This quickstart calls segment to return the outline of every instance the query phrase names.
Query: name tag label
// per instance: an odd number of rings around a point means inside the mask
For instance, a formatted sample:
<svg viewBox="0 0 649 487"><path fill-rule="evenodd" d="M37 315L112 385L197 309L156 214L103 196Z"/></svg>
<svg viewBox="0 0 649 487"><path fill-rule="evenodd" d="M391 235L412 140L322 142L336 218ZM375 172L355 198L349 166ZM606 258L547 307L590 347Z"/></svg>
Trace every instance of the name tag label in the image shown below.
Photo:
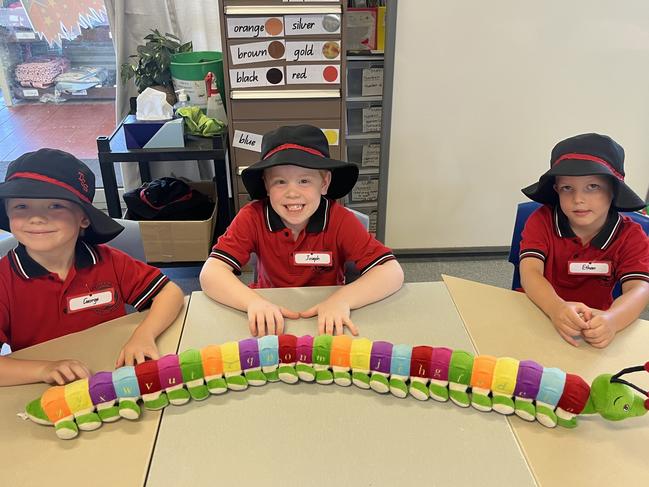
<svg viewBox="0 0 649 487"><path fill-rule="evenodd" d="M78 312L86 309L107 306L115 303L115 294L113 288L107 289L92 293L73 296L67 298L67 304L68 312L71 313Z"/></svg>
<svg viewBox="0 0 649 487"><path fill-rule="evenodd" d="M594 261L590 262L578 261L569 261L568 266L568 273L571 275L590 275L611 276L611 261Z"/></svg>
<svg viewBox="0 0 649 487"><path fill-rule="evenodd" d="M320 251L312 251L310 252L296 252L294 255L294 264L298 266L332 266L332 252Z"/></svg>

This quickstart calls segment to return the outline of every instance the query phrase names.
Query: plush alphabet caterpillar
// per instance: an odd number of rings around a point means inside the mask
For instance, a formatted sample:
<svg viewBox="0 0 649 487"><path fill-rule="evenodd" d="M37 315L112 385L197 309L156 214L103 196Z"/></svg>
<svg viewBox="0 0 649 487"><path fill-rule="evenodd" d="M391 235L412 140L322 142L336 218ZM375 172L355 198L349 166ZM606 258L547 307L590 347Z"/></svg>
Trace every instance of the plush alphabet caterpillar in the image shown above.
<svg viewBox="0 0 649 487"><path fill-rule="evenodd" d="M134 420L140 416L140 398L146 409L159 410L170 404L183 405L191 399L202 400L213 394L281 381L292 384L300 380L322 384L354 385L403 398L409 394L420 400L434 399L440 402L450 400L462 407L472 406L481 411L496 411L502 414L515 414L527 421L537 420L546 427L576 427L578 414L599 414L605 419L614 421L644 415L649 407L649 400L635 394L633 389L647 397L647 392L620 377L628 373L649 370L649 363L625 369L614 375L599 375L590 386L580 377L554 368L546 368L533 361L479 355L475 357L468 352L441 347L397 345L388 342L343 336L312 336L273 335L183 351L178 355L167 355L157 360L120 368L112 372L100 372L89 378L50 388L26 407L27 416L37 423L54 426L58 438L69 439L77 437L79 429L87 431L99 428L102 422L113 422L121 417Z"/></svg>

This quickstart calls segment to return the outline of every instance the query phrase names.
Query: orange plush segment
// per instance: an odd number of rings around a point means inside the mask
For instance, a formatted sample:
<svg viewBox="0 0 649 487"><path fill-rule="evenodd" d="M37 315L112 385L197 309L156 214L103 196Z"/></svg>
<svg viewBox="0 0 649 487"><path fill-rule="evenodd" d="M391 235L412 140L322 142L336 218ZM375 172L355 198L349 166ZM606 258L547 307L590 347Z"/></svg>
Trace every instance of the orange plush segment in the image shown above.
<svg viewBox="0 0 649 487"><path fill-rule="evenodd" d="M471 386L484 389L490 389L492 384L493 372L497 361L496 357L485 355L480 355L475 357L471 379Z"/></svg>
<svg viewBox="0 0 649 487"><path fill-rule="evenodd" d="M65 394L65 386L54 386L45 391L41 399L41 406L47 417L52 423L55 423L63 418L71 416L72 413L66 401Z"/></svg>
<svg viewBox="0 0 649 487"><path fill-rule="evenodd" d="M201 358L202 360L204 373L206 377L218 375L222 375L223 371L223 362L221 353L221 349L219 345L211 345L201 349Z"/></svg>
<svg viewBox="0 0 649 487"><path fill-rule="evenodd" d="M330 360L332 366L344 367L349 368L350 366L350 354L352 343L352 337L345 335L339 335L333 337Z"/></svg>

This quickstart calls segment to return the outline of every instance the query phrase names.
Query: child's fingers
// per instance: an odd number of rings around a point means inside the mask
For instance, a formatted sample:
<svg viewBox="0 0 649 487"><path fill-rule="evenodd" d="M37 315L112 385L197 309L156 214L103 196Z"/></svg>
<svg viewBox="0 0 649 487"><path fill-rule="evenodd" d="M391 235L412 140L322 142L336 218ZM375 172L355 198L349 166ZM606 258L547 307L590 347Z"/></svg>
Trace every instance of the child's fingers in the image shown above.
<svg viewBox="0 0 649 487"><path fill-rule="evenodd" d="M275 312L275 321L276 325L275 328L275 332L278 336L279 335L283 334L284 328L284 317L286 316L284 313L284 308L281 308Z"/></svg>
<svg viewBox="0 0 649 487"><path fill-rule="evenodd" d="M335 322L331 316L325 318L325 330L326 334L331 335L335 334L334 333Z"/></svg>
<svg viewBox="0 0 649 487"><path fill-rule="evenodd" d="M50 380L47 382L51 384L64 385L66 382L61 374L56 370L54 370L50 375Z"/></svg>
<svg viewBox="0 0 649 487"><path fill-rule="evenodd" d="M289 319L299 319L301 315L300 313L283 307L280 307L280 311L282 316Z"/></svg>
<svg viewBox="0 0 649 487"><path fill-rule="evenodd" d="M340 335L344 333L343 321L341 317L336 317L334 321L334 335Z"/></svg>
<svg viewBox="0 0 649 487"><path fill-rule="evenodd" d="M348 327L353 336L358 336L359 332L357 327L354 324L350 318L346 318L343 323Z"/></svg>
<svg viewBox="0 0 649 487"><path fill-rule="evenodd" d="M257 323L256 316L253 315L249 315L249 320L248 322L250 334L253 336L257 336L258 333L257 328Z"/></svg>
<svg viewBox="0 0 649 487"><path fill-rule="evenodd" d="M157 349L149 349L146 354L146 356L153 360L158 360L160 357L160 355Z"/></svg>
<svg viewBox="0 0 649 487"><path fill-rule="evenodd" d="M299 316L303 318L310 318L316 316L318 313L318 309L317 305L312 307L305 311L299 312Z"/></svg>
<svg viewBox="0 0 649 487"><path fill-rule="evenodd" d="M579 347L579 343L571 336L560 329L558 329L558 331L561 337L566 341L575 347Z"/></svg>
<svg viewBox="0 0 649 487"><path fill-rule="evenodd" d="M145 362L146 358L144 353L143 351L139 351L134 354L134 359L136 364L139 364Z"/></svg>
<svg viewBox="0 0 649 487"><path fill-rule="evenodd" d="M120 352L119 356L115 364L115 367L118 368L124 365L125 363L125 353L123 349Z"/></svg>
<svg viewBox="0 0 649 487"><path fill-rule="evenodd" d="M90 372L88 368L84 365L80 363L74 363L70 365L70 367L75 376L75 379L80 379L85 378L90 376Z"/></svg>

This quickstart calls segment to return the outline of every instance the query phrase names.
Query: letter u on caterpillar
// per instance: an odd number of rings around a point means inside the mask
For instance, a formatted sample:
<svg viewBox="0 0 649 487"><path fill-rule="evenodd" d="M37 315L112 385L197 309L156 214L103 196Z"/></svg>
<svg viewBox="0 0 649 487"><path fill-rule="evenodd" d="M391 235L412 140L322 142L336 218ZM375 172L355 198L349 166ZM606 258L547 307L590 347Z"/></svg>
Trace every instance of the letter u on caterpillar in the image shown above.
<svg viewBox="0 0 649 487"><path fill-rule="evenodd" d="M148 410L158 410L170 405L183 405L191 399L199 400L231 390L239 391L277 381L293 384L300 380L322 384L354 385L384 394L389 392L400 399L410 395L419 400L451 401L461 407L471 406L485 412L493 410L506 415L515 414L527 421L537 421L547 427L576 427L578 415L597 414L608 420L616 421L645 414L649 408L648 392L621 377L632 372L649 372L649 363L624 369L616 374L601 374L590 385L580 377L555 368L547 368L533 361L485 355L474 356L468 352L444 347L394 345L389 342L339 336L317 336L272 335L187 350L177 355L169 354L157 360L97 373L89 378L50 388L26 406L27 417L40 424L54 425L57 436L63 439L75 438L80 430L89 431L120 418L135 420L141 415L140 402Z"/></svg>

